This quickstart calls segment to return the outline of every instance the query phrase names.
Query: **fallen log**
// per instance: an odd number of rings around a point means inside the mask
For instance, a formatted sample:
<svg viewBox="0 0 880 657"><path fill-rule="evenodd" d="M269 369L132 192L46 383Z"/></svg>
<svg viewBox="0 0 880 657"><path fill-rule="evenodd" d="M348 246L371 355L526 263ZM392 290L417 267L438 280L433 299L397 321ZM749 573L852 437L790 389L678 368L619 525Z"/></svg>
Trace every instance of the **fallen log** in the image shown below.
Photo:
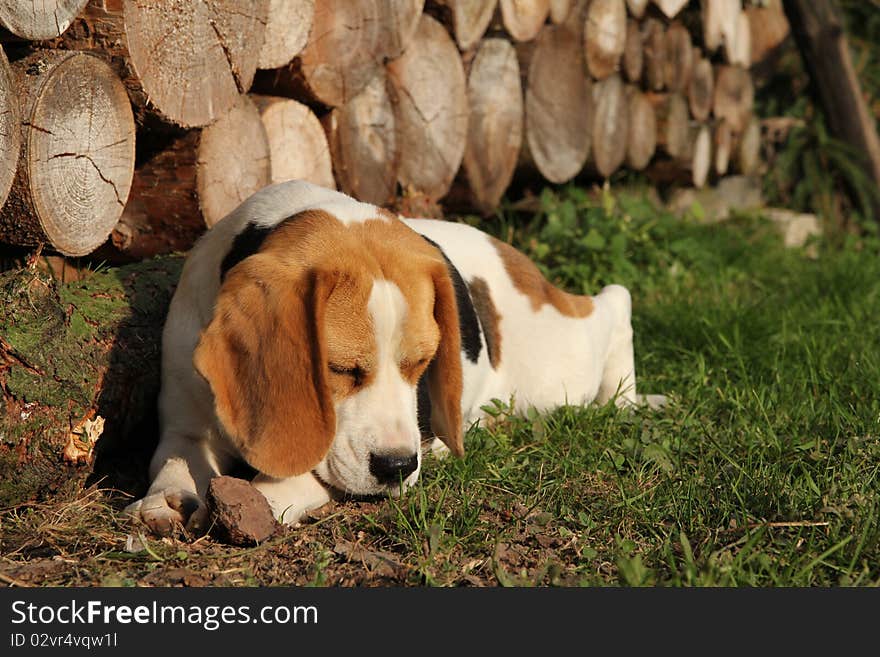
<svg viewBox="0 0 880 657"><path fill-rule="evenodd" d="M181 258L165 258L93 273L80 281L61 285L32 267L0 274L0 393L4 401L0 414L0 508L41 499L68 486L80 486L91 476L95 480L106 474L116 478L103 483L118 486L123 478L143 478L156 435L156 398L159 384L160 336L167 307L181 270ZM117 459L105 468L116 453Z"/></svg>

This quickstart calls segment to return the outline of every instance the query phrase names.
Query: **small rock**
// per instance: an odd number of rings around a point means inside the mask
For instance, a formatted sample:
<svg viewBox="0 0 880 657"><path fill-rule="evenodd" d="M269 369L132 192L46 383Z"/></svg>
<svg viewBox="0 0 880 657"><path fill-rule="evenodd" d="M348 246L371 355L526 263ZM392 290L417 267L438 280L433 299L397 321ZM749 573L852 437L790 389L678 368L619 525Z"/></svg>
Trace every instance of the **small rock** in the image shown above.
<svg viewBox="0 0 880 657"><path fill-rule="evenodd" d="M264 541L273 535L279 526L265 497L262 493L245 480L227 476L213 478L209 485L206 501L214 524L214 529L221 540L237 545L252 545Z"/></svg>

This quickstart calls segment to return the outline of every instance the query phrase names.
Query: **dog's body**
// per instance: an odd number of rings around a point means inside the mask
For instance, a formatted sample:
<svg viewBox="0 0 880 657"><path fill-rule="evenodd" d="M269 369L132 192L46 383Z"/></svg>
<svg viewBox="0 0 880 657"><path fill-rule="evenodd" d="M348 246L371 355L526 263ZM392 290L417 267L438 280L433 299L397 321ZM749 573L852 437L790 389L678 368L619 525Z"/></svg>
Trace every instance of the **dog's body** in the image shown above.
<svg viewBox="0 0 880 657"><path fill-rule="evenodd" d="M171 305L163 336L162 385L160 399L161 439L151 464L152 483L145 498L128 507L157 533L167 533L178 525L198 526L204 519L204 497L209 480L243 460L259 472L254 481L281 520L295 523L305 512L328 501L333 490L357 494L392 492L417 480L421 462L420 443L428 432L461 455L463 429L484 416L481 407L494 398L544 410L563 404L636 400L629 293L621 286L608 286L595 297L570 295L550 285L527 258L509 246L467 225L423 219L405 220L341 194L297 181L266 187L206 233L190 253Z"/></svg>

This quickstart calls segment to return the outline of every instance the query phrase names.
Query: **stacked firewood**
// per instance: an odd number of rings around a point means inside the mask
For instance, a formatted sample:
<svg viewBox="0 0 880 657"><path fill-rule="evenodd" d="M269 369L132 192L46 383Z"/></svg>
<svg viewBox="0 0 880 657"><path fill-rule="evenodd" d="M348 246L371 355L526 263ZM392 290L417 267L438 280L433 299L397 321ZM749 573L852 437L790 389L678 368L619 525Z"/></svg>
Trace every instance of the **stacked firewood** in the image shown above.
<svg viewBox="0 0 880 657"><path fill-rule="evenodd" d="M0 5L0 43L0 159L0 241L20 245L42 244L65 255L85 255L101 247L133 259L189 248L199 235L257 189L276 181L301 177L383 206L410 192L439 203L454 196L482 213L494 210L519 169L556 184L581 176L603 179L624 168L690 181L698 187L733 170L750 174L759 167L760 126L753 114L754 91L749 66L788 35L780 2L745 3L741 0L331 0L24 0Z"/></svg>

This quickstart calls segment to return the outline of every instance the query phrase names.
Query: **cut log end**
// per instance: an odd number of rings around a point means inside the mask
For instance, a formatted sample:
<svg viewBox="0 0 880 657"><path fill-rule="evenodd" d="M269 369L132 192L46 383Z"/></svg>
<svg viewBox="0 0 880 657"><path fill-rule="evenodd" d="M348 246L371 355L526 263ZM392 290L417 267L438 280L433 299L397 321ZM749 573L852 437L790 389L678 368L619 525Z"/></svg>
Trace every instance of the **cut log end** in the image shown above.
<svg viewBox="0 0 880 657"><path fill-rule="evenodd" d="M535 38L548 17L550 12L550 0L499 0L501 15L504 27L513 39L517 41L529 41Z"/></svg>
<svg viewBox="0 0 880 657"><path fill-rule="evenodd" d="M627 154L629 117L625 87L619 75L615 74L599 82L594 85L594 114L592 144L592 159L596 169L602 177L608 178L624 163Z"/></svg>
<svg viewBox="0 0 880 657"><path fill-rule="evenodd" d="M657 134L656 118L653 106L646 96L635 87L629 87L628 92L628 125L627 152L627 165L631 168L638 171L647 167L656 152Z"/></svg>
<svg viewBox="0 0 880 657"><path fill-rule="evenodd" d="M20 124L18 103L14 100L16 96L14 78L2 47L0 45L0 208L5 202L14 178L18 162L21 140Z"/></svg>
<svg viewBox="0 0 880 657"><path fill-rule="evenodd" d="M87 54L64 51L41 51L15 63L16 82L22 99L22 147L17 174L3 213L4 240L16 244L46 243L64 255L81 256L91 252L106 240L121 214L129 193L134 167L135 126L130 104L124 87L107 64Z"/></svg>
<svg viewBox="0 0 880 657"><path fill-rule="evenodd" d="M468 81L469 118L467 143L463 161L463 166L474 204L481 211L488 212L496 207L511 181L517 163L522 142L523 118L524 114L520 71L514 47L504 39L486 39L481 44L471 65Z"/></svg>
<svg viewBox="0 0 880 657"><path fill-rule="evenodd" d="M0 24L14 34L27 40L41 40L50 39L60 36L87 4L88 0L17 0L13 2L0 2Z"/></svg>
<svg viewBox="0 0 880 657"><path fill-rule="evenodd" d="M600 80L608 77L619 70L621 57L624 53L627 31L625 0L592 0L587 11L584 34L586 58L588 69L595 79Z"/></svg>
<svg viewBox="0 0 880 657"><path fill-rule="evenodd" d="M302 179L330 189L336 189L329 149L326 137L320 122L310 108L292 99L254 95L252 99L259 110L268 141L270 164L270 183L296 179Z"/></svg>
<svg viewBox="0 0 880 657"><path fill-rule="evenodd" d="M289 63L306 45L311 28L314 15L315 0L270 0L264 40L258 59L258 68L265 69L279 68Z"/></svg>
<svg viewBox="0 0 880 657"><path fill-rule="evenodd" d="M197 191L205 222L208 227L212 226L254 193L269 183L271 172L268 140L258 109L248 96L242 95L230 111L216 122L202 131L199 145L196 178Z"/></svg>

